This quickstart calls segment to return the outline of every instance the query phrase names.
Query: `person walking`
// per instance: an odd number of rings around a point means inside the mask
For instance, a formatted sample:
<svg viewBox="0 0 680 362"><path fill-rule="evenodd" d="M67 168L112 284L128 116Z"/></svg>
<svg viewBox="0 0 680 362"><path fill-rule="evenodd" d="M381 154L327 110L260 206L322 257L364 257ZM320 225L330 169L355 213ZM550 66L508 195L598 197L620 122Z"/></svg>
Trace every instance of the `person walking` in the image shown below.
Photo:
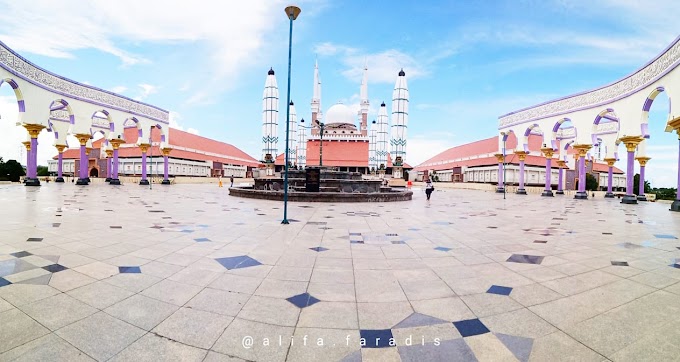
<svg viewBox="0 0 680 362"><path fill-rule="evenodd" d="M434 187L430 178L426 182L425 193L426 191L427 200L430 200L431 195L434 190Z"/></svg>
<svg viewBox="0 0 680 362"><path fill-rule="evenodd" d="M234 178L232 174L230 177L230 187L233 187L234 182Z"/></svg>
<svg viewBox="0 0 680 362"><path fill-rule="evenodd" d="M222 182L222 178L220 175L218 178L218 187L222 188L223 186Z"/></svg>

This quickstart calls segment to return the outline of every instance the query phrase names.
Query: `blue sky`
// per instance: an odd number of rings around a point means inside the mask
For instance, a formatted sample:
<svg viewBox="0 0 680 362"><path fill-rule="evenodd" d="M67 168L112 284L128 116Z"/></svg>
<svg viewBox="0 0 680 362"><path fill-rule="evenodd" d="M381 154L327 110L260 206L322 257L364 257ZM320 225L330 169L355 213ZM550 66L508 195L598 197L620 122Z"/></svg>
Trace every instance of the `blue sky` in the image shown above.
<svg viewBox="0 0 680 362"><path fill-rule="evenodd" d="M318 59L323 87L322 102L324 111L339 101L357 108L361 70L366 61L369 68L370 118L375 117L381 100L389 103L397 71L403 67L407 74L411 93L407 163L416 164L451 146L493 136L497 127L497 117L510 111L605 84L629 74L659 53L680 34L674 14L680 13L678 1L566 0L461 1L354 1L310 0L297 2L303 11L294 25L292 95L299 117L309 119L314 61ZM0 40L36 64L65 77L121 93L170 110L176 126L233 144L257 158L261 147L261 96L268 68L274 67L284 103L287 59L287 20L283 10L287 2L268 0L209 2L200 7L185 1L123 1L107 2L10 0L0 1ZM675 186L677 168L677 137L663 132L667 99L662 93L652 108L649 178L654 186ZM6 159L17 153L24 134L8 120L12 113L11 93L5 85L0 90L0 152ZM42 141L41 160L56 153L48 141Z"/></svg>

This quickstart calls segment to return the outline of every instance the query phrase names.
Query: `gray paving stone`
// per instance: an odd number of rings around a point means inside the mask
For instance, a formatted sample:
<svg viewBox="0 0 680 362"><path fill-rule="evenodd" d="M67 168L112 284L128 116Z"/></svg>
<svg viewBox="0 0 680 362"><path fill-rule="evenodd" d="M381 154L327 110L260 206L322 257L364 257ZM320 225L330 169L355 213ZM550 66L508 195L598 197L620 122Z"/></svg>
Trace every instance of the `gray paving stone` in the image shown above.
<svg viewBox="0 0 680 362"><path fill-rule="evenodd" d="M187 308L181 308L163 322L153 329L153 332L160 335L185 344L205 349L209 349L219 337L233 319L232 317L225 316L213 313Z"/></svg>
<svg viewBox="0 0 680 362"><path fill-rule="evenodd" d="M443 341L436 345L433 343L423 345L417 344L410 346L402 346L398 347L399 356L401 357L401 361L406 362L412 361L416 362L423 361L477 361L475 355L462 338L458 339Z"/></svg>
<svg viewBox="0 0 680 362"><path fill-rule="evenodd" d="M80 301L65 294L59 294L54 296L43 299L27 305L20 307L25 313L38 322L53 331L93 314L99 311Z"/></svg>
<svg viewBox="0 0 680 362"><path fill-rule="evenodd" d="M207 351L189 346L167 338L149 333L144 336L125 349L109 361L117 362L130 361L130 362L145 361L167 361L188 362L192 361L199 362L205 358Z"/></svg>
<svg viewBox="0 0 680 362"><path fill-rule="evenodd" d="M49 330L39 324L23 312L17 309L13 309L0 313L0 338L0 353L4 352L45 335L49 333Z"/></svg>
<svg viewBox="0 0 680 362"><path fill-rule="evenodd" d="M25 362L42 361L85 362L96 361L84 353L71 345L53 333L44 336L22 345L0 355L0 360L5 361L18 361Z"/></svg>
<svg viewBox="0 0 680 362"><path fill-rule="evenodd" d="M105 309L104 312L113 316L121 320L136 326L145 330L151 330L179 309L178 306L147 297L138 294L121 301Z"/></svg>
<svg viewBox="0 0 680 362"><path fill-rule="evenodd" d="M107 360L121 351L145 334L146 332L143 330L121 321L102 312L100 312L84 319L58 330L56 334L80 350L97 360Z"/></svg>

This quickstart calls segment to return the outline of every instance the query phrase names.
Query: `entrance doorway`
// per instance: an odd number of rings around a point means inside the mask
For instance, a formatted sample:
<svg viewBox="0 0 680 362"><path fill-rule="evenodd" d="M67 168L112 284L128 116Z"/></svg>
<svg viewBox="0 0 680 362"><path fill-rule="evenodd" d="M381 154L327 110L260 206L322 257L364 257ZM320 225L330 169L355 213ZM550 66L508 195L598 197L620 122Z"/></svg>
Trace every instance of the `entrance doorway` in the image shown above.
<svg viewBox="0 0 680 362"><path fill-rule="evenodd" d="M89 174L90 177L98 177L98 173L99 173L97 168L92 168Z"/></svg>

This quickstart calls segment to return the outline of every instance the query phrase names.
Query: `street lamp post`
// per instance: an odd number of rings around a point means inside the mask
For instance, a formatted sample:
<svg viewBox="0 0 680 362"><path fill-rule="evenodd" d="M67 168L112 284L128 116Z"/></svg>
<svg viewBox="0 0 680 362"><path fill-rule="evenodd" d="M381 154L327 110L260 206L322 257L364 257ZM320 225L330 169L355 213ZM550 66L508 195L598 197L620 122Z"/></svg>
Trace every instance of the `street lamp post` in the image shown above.
<svg viewBox="0 0 680 362"><path fill-rule="evenodd" d="M504 201L506 198L506 191L507 187L506 178L506 137L504 137L503 140L503 187Z"/></svg>
<svg viewBox="0 0 680 362"><path fill-rule="evenodd" d="M149 157L151 166L150 169L151 170L150 174L151 182L149 182L150 190L152 190L153 178L153 157L152 153L153 149L152 136L152 131L154 127L155 126L151 126L150 128L149 141Z"/></svg>
<svg viewBox="0 0 680 362"><path fill-rule="evenodd" d="M284 9L289 20L289 42L288 65L287 99L286 106L286 137L284 183L284 212L282 224L289 224L287 217L288 187L289 154L289 131L290 126L289 122L290 112L290 97L291 75L292 42L293 21L297 18L301 11L299 7L290 5Z"/></svg>

